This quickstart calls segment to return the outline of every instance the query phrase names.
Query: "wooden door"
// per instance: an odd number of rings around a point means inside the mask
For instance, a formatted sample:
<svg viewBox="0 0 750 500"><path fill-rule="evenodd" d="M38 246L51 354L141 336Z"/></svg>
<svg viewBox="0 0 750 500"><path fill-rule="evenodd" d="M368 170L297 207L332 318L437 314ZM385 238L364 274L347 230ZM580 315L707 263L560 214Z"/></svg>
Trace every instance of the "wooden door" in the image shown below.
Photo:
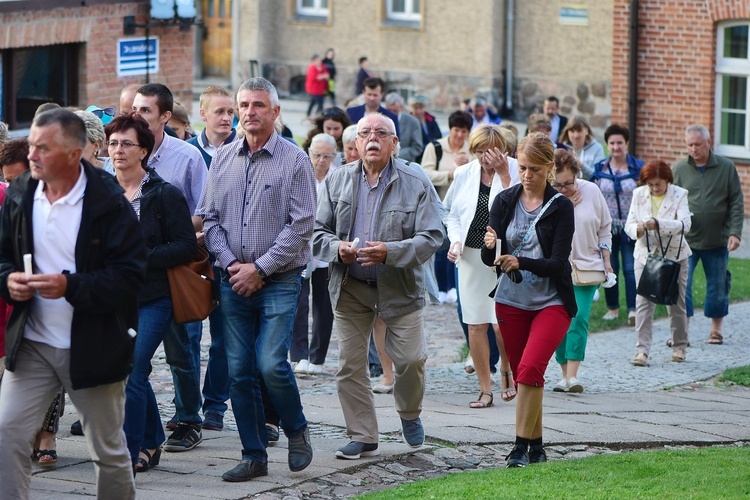
<svg viewBox="0 0 750 500"><path fill-rule="evenodd" d="M208 76L214 76L229 77L231 72L232 23L232 0L202 0L204 28L203 53L203 64L204 74Z"/></svg>

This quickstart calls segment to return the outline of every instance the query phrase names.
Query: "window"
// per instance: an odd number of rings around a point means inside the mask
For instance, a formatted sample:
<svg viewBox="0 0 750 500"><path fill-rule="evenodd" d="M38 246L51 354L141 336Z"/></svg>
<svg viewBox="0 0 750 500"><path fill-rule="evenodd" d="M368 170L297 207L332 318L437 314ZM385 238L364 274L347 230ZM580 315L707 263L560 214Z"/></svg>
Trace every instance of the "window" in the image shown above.
<svg viewBox="0 0 750 500"><path fill-rule="evenodd" d="M46 102L54 102L64 107L78 105L77 83L79 79L78 70L79 44L67 44L7 50L2 52L2 68L1 74L2 95L6 96L0 119L7 122L12 129L29 127L38 106Z"/></svg>
<svg viewBox="0 0 750 500"><path fill-rule="evenodd" d="M723 23L718 27L717 40L716 93L716 130L714 143L717 153L737 158L750 158L750 110L748 106L750 99L748 81L750 77L750 54L748 42L750 31L750 23L744 22Z"/></svg>
<svg viewBox="0 0 750 500"><path fill-rule="evenodd" d="M301 16L324 17L329 17L329 11L328 0L297 0L297 14Z"/></svg>
<svg viewBox="0 0 750 500"><path fill-rule="evenodd" d="M420 0L386 0L386 11L388 20L414 22L421 22L421 17Z"/></svg>

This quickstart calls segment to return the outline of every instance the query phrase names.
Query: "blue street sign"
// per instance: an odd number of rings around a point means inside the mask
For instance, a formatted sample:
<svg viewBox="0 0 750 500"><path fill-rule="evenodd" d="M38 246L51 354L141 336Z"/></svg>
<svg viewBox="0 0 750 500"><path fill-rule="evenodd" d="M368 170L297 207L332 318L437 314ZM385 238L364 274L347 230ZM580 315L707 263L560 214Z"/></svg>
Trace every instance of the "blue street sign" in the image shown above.
<svg viewBox="0 0 750 500"><path fill-rule="evenodd" d="M148 39L148 44L146 38L139 38L119 39L117 49L117 73L118 77L133 75L139 75L149 73L153 74L158 72L159 68L159 41L157 37L152 37Z"/></svg>

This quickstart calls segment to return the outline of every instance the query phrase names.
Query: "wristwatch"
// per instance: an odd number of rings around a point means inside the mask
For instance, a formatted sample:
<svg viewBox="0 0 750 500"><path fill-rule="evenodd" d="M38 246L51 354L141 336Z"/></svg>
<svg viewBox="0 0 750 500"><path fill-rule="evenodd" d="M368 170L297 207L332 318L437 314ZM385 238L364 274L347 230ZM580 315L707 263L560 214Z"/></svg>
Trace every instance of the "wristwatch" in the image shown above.
<svg viewBox="0 0 750 500"><path fill-rule="evenodd" d="M257 274L259 278L264 279L267 277L267 274L260 268L256 266Z"/></svg>

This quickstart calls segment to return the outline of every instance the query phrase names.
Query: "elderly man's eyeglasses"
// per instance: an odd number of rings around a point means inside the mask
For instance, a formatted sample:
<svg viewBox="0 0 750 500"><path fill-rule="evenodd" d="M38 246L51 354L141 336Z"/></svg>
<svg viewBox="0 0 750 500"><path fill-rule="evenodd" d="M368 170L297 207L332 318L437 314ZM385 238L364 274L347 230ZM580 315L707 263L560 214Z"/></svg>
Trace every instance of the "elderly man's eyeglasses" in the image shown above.
<svg viewBox="0 0 750 500"><path fill-rule="evenodd" d="M576 184L576 180L572 180L562 184L555 182L551 184L554 189L559 190L566 188L570 188Z"/></svg>
<svg viewBox="0 0 750 500"><path fill-rule="evenodd" d="M335 158L336 154L328 154L312 153L311 152L310 157L315 160L318 160L322 158L327 159L331 159Z"/></svg>
<svg viewBox="0 0 750 500"><path fill-rule="evenodd" d="M119 142L115 140L111 140L106 143L109 148L111 148L115 149L119 146L120 146L124 149L129 149L136 146L141 146L138 144L136 144L129 141L123 141Z"/></svg>
<svg viewBox="0 0 750 500"><path fill-rule="evenodd" d="M357 134L359 137L364 139L369 138L373 132L379 139L384 139L395 134L389 131L381 129L375 130L363 129L365 130L358 131Z"/></svg>

